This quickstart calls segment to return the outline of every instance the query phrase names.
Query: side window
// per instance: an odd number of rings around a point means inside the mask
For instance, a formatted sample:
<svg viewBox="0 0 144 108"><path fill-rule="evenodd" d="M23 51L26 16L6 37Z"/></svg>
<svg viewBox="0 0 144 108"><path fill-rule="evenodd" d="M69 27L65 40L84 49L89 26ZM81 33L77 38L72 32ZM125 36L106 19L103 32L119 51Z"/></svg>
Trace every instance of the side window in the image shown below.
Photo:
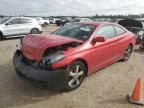
<svg viewBox="0 0 144 108"><path fill-rule="evenodd" d="M30 19L22 18L21 20L21 24L30 23L31 23L31 20Z"/></svg>
<svg viewBox="0 0 144 108"><path fill-rule="evenodd" d="M119 35L125 33L126 31L120 27L116 26L114 26L116 33L116 35Z"/></svg>
<svg viewBox="0 0 144 108"><path fill-rule="evenodd" d="M115 37L115 31L113 26L112 25L109 25L101 27L97 33L95 34L97 35L101 35L105 37L107 39L114 37Z"/></svg>
<svg viewBox="0 0 144 108"><path fill-rule="evenodd" d="M21 24L21 20L20 22L21 19L19 18L15 18L8 22L9 25L17 24Z"/></svg>

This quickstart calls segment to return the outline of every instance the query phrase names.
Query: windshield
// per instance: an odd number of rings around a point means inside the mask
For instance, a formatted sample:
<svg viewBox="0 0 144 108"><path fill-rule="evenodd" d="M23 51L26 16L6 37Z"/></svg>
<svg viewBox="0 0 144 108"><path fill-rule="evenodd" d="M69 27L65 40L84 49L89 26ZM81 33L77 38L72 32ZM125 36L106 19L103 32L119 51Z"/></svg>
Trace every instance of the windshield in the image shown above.
<svg viewBox="0 0 144 108"><path fill-rule="evenodd" d="M0 24L2 24L9 20L10 18L11 17L6 17L1 19L0 20Z"/></svg>
<svg viewBox="0 0 144 108"><path fill-rule="evenodd" d="M86 41L93 32L95 30L96 26L91 24L69 24L65 26L58 30L54 33L52 34L63 36L77 39L81 40Z"/></svg>

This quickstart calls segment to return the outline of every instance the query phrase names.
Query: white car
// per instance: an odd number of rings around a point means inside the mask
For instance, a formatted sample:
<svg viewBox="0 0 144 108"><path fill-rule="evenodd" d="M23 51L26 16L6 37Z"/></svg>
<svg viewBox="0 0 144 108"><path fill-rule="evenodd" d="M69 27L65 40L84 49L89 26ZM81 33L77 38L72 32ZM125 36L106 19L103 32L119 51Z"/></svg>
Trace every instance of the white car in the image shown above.
<svg viewBox="0 0 144 108"><path fill-rule="evenodd" d="M38 34L42 32L42 28L41 27L38 23L36 19L31 18L27 17L6 17L1 19L0 20L0 40L1 40L6 37L19 35L32 34Z"/></svg>
<svg viewBox="0 0 144 108"><path fill-rule="evenodd" d="M49 19L50 23L51 24L55 24L57 20L61 20L57 18L51 18Z"/></svg>
<svg viewBox="0 0 144 108"><path fill-rule="evenodd" d="M44 19L41 17L36 17L35 19L38 21L41 26L46 26L50 24L50 21L46 19Z"/></svg>

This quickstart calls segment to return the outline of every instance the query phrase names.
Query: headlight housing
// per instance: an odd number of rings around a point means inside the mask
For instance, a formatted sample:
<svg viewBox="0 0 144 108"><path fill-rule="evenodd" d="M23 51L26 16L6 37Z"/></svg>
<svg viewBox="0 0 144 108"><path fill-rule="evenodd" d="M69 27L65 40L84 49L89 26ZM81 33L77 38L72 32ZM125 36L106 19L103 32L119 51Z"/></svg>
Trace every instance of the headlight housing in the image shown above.
<svg viewBox="0 0 144 108"><path fill-rule="evenodd" d="M43 58L40 63L40 66L45 69L49 69L52 67L50 66L57 62L65 58L66 57L62 54L58 53L56 54L54 54L49 56L43 57Z"/></svg>
<svg viewBox="0 0 144 108"><path fill-rule="evenodd" d="M19 43L17 44L16 45L16 49L19 50L20 50L22 46L22 42L23 38L21 38Z"/></svg>

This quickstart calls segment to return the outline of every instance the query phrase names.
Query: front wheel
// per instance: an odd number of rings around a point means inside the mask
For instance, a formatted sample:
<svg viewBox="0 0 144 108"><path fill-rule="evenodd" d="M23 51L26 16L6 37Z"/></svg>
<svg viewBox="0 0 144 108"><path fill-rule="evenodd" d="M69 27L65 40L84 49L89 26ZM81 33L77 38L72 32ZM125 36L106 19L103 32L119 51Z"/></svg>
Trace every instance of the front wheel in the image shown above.
<svg viewBox="0 0 144 108"><path fill-rule="evenodd" d="M86 71L86 66L84 65L85 64L79 61L77 61L73 63L70 65L68 72L69 70L69 78L67 84L67 88L66 89L67 91L71 91L79 87L83 81L85 77L86 73L85 75Z"/></svg>
<svg viewBox="0 0 144 108"><path fill-rule="evenodd" d="M123 57L122 61L126 61L130 58L132 51L132 45L129 45L125 51L124 55L124 59Z"/></svg>

